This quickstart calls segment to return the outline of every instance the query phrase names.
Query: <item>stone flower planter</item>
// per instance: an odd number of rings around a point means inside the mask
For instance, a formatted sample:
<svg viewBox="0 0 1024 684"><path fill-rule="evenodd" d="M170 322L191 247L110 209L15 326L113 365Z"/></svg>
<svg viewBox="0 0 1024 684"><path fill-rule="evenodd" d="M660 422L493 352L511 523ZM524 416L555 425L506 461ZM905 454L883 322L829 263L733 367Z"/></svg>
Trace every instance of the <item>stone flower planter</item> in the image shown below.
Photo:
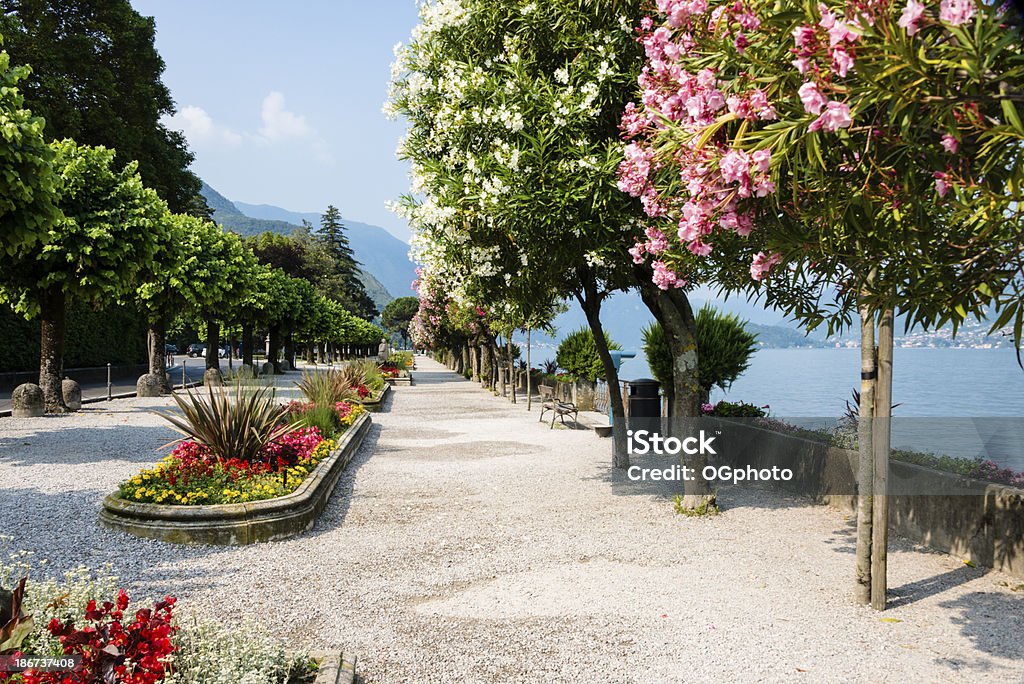
<svg viewBox="0 0 1024 684"><path fill-rule="evenodd" d="M311 654L319 663L319 669L313 684L352 684L355 680L355 671L356 661L355 657L346 657L340 652L331 652L320 654Z"/></svg>
<svg viewBox="0 0 1024 684"><path fill-rule="evenodd" d="M364 413L340 438L336 449L316 467L294 492L278 498L245 503L212 505L178 506L130 502L112 493L103 502L100 519L102 525L138 536L183 544L240 545L284 539L303 533L312 527L322 512L341 474L360 447L371 423L369 415Z"/></svg>
<svg viewBox="0 0 1024 684"><path fill-rule="evenodd" d="M387 398L391 391L391 384L386 384L377 397L368 398L362 401L361 403L365 410L369 412L380 412L382 409Z"/></svg>
<svg viewBox="0 0 1024 684"><path fill-rule="evenodd" d="M405 374L397 377L385 379L388 384L394 386L410 386L412 383L412 374L408 371L401 371Z"/></svg>

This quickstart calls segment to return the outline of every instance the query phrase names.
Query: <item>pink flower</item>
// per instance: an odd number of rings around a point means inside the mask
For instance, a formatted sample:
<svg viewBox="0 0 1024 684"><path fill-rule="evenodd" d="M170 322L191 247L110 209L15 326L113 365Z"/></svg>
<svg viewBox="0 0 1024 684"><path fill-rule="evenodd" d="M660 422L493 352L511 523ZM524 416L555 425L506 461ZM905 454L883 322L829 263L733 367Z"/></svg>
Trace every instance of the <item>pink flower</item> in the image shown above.
<svg viewBox="0 0 1024 684"><path fill-rule="evenodd" d="M841 20L835 20L832 26L828 30L830 38L830 46L835 47L844 41L849 42L854 42L858 39L859 35L850 29L852 26Z"/></svg>
<svg viewBox="0 0 1024 684"><path fill-rule="evenodd" d="M771 151L768 149L760 149L752 152L750 159L756 166L759 172L766 173L770 170Z"/></svg>
<svg viewBox="0 0 1024 684"><path fill-rule="evenodd" d="M793 60L792 61L793 66L798 70L798 72L804 75L807 74L810 69L811 62L809 58L805 57L800 57Z"/></svg>
<svg viewBox="0 0 1024 684"><path fill-rule="evenodd" d="M685 281L679 279L676 273L668 267L661 261L654 261L652 264L653 271L652 282L663 290L667 290L671 287L680 288L685 286Z"/></svg>
<svg viewBox="0 0 1024 684"><path fill-rule="evenodd" d="M811 26L803 25L793 30L793 36L796 47L801 48L806 47L814 41L815 35L814 29Z"/></svg>
<svg viewBox="0 0 1024 684"><path fill-rule="evenodd" d="M782 262L782 257L780 253L775 253L768 255L763 252L759 252L753 259L750 268L751 277L757 281L761 281L770 271L773 267Z"/></svg>
<svg viewBox="0 0 1024 684"><path fill-rule="evenodd" d="M831 29L834 25L836 21L836 18L833 12L829 10L825 4L819 2L818 5L819 14L822 15L818 25L826 29Z"/></svg>
<svg viewBox="0 0 1024 684"><path fill-rule="evenodd" d="M939 16L941 20L955 26L963 24L970 20L976 12L976 8L974 4L973 0L941 0L940 6Z"/></svg>
<svg viewBox="0 0 1024 684"><path fill-rule="evenodd" d="M925 8L923 4L914 0L908 0L907 4L904 9L898 22L900 27L904 28L909 36L915 35L919 30L918 24L922 17Z"/></svg>
<svg viewBox="0 0 1024 684"><path fill-rule="evenodd" d="M631 255L634 263L639 264L644 262L645 244L639 243L628 249L629 254Z"/></svg>
<svg viewBox="0 0 1024 684"><path fill-rule="evenodd" d="M703 257L709 255L712 251L712 246L699 240L695 240L687 245L687 248L695 255ZM677 287L683 287L680 283Z"/></svg>
<svg viewBox="0 0 1024 684"><path fill-rule="evenodd" d="M833 101L829 101L825 111L809 127L810 131L824 130L831 132L838 130L840 128L848 128L852 123L852 119L848 105L844 103Z"/></svg>
<svg viewBox="0 0 1024 684"><path fill-rule="evenodd" d="M821 110L827 104L827 99L821 94L816 83L809 81L800 86L798 93L807 112L815 115L820 114Z"/></svg>
<svg viewBox="0 0 1024 684"><path fill-rule="evenodd" d="M722 177L725 182L740 182L741 184L749 181L749 173L750 159L748 155L741 150L730 150L722 159L719 167Z"/></svg>
<svg viewBox="0 0 1024 684"><path fill-rule="evenodd" d="M947 153L953 154L957 152L958 148L958 142L954 136L947 134L942 137L941 144Z"/></svg>
<svg viewBox="0 0 1024 684"><path fill-rule="evenodd" d="M840 77L846 77L849 70L853 68L854 64L854 59L849 53L841 49L836 49L832 51L833 64L834 68Z"/></svg>
<svg viewBox="0 0 1024 684"><path fill-rule="evenodd" d="M664 232L654 227L648 227L645 231L647 237L649 241L646 246L646 250L652 254L658 254L667 250L669 246L668 240Z"/></svg>
<svg viewBox="0 0 1024 684"><path fill-rule="evenodd" d="M935 187L939 197L944 197L948 190L948 183L946 182L947 174L940 172L936 172L932 175L935 180Z"/></svg>

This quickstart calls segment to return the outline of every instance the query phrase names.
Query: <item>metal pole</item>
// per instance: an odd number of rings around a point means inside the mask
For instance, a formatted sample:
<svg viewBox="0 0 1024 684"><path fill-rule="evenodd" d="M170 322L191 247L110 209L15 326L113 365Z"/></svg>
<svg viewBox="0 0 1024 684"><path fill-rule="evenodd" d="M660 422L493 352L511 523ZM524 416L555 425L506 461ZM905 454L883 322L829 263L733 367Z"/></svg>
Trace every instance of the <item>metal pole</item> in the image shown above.
<svg viewBox="0 0 1024 684"><path fill-rule="evenodd" d="M112 385L111 364L109 361L107 364L107 399L109 402L112 398Z"/></svg>
<svg viewBox="0 0 1024 684"><path fill-rule="evenodd" d="M182 389L185 389L187 384L186 368L187 364L187 357L183 357L182 370Z"/></svg>
<svg viewBox="0 0 1024 684"><path fill-rule="evenodd" d="M527 409L528 411L532 410L532 389L531 376L532 372L531 353L531 328L527 327L527 382L526 386L527 402Z"/></svg>

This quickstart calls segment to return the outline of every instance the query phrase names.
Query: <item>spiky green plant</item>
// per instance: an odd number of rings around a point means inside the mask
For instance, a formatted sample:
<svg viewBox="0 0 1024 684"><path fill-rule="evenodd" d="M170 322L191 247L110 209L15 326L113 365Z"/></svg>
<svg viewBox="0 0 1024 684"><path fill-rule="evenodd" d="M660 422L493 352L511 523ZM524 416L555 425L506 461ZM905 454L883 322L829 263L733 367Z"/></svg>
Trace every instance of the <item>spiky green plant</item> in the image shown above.
<svg viewBox="0 0 1024 684"><path fill-rule="evenodd" d="M233 387L219 388L207 387L207 397L188 391L185 396L173 395L182 415L159 412L183 437L166 446L189 439L206 446L216 458L223 460L234 458L251 461L260 459L265 447L300 426L287 418L286 410L276 402L270 387L247 388L238 382Z"/></svg>
<svg viewBox="0 0 1024 684"><path fill-rule="evenodd" d="M337 402L354 399L357 395L355 389L356 385L352 385L352 377L343 371L335 370L327 371L304 371L301 378L296 384L307 400L321 406L333 407Z"/></svg>

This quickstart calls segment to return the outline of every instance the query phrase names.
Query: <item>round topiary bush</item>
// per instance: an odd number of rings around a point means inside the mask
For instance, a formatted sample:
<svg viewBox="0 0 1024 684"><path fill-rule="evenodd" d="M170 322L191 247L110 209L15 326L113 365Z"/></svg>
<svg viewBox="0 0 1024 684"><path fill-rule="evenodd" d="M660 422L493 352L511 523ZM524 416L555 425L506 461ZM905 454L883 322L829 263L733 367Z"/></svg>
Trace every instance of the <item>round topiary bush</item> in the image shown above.
<svg viewBox="0 0 1024 684"><path fill-rule="evenodd" d="M750 360L757 348L756 335L746 330L746 323L734 314L725 314L705 303L695 318L698 358L698 368L699 382L704 394L703 401L707 402L713 387L717 386L726 391L749 366ZM667 336L659 322L654 322L643 330L644 351L653 375L670 394L673 384L673 359Z"/></svg>
<svg viewBox="0 0 1024 684"><path fill-rule="evenodd" d="M598 351L595 339L592 332L589 328L582 328L566 336L559 345L556 355L557 366L575 378L588 380L592 382L605 377L605 370ZM605 340L609 350L620 350L620 346L609 338L605 332Z"/></svg>

